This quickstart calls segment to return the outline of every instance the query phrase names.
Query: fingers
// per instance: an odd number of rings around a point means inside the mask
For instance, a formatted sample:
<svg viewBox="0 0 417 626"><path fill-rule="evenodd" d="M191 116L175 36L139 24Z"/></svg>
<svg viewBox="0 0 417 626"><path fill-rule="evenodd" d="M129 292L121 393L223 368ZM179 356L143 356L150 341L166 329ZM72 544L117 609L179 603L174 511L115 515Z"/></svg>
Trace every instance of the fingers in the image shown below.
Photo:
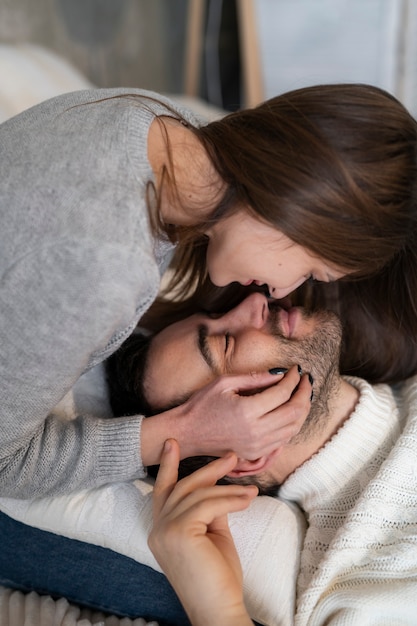
<svg viewBox="0 0 417 626"><path fill-rule="evenodd" d="M226 393L232 391L240 396L248 396L253 399L247 402L256 404L256 413L259 415L267 414L278 406L285 403L291 398L300 382L300 378L308 378L307 374L302 377L301 368L297 365L295 365L287 371L283 368L274 368L267 372L253 373L249 375L231 376L219 379L219 385L223 386L219 393ZM311 388L307 398L309 399L311 395ZM248 392L257 391L256 395Z"/></svg>
<svg viewBox="0 0 417 626"><path fill-rule="evenodd" d="M215 484L218 480L222 478L235 468L237 461L237 455L233 452L227 452L225 455L211 462L205 466L195 471L184 479L184 483L190 486L190 488L195 488L211 484Z"/></svg>
<svg viewBox="0 0 417 626"><path fill-rule="evenodd" d="M235 453L231 452L199 469L178 482L178 468L180 455L179 446L176 440L170 439L165 442L161 459L160 468L155 483L153 495L153 511L154 519L157 519L164 507L172 508L188 495L202 488L206 489L208 498L210 495L208 488L216 485L217 481L229 473L236 466L237 458ZM233 485L235 494L243 495L244 490L238 485Z"/></svg>
<svg viewBox="0 0 417 626"><path fill-rule="evenodd" d="M165 442L161 457L159 470L157 476L154 487L153 496L153 513L154 519L158 517L169 496L172 492L178 480L178 468L180 457L179 445L175 439L170 439Z"/></svg>
<svg viewBox="0 0 417 626"><path fill-rule="evenodd" d="M189 494L199 489L207 489L216 484L218 480L222 478L230 472L236 466L237 460L236 454L232 452L228 452L224 456L219 458L200 468L184 478L177 483L175 491L175 500L177 501L183 498Z"/></svg>
<svg viewBox="0 0 417 626"><path fill-rule="evenodd" d="M285 374L271 374L267 372L234 376L222 376L195 393L186 404L185 408L177 421L177 437L181 442L182 455L187 456L207 455L221 457L229 450L234 450L238 457L253 460L270 453L288 442L301 428L310 411L312 390L308 375L301 375L301 370L295 365ZM220 465L218 469L226 473L231 470ZM213 483L220 477L214 474ZM211 471L216 472L216 465Z"/></svg>
<svg viewBox="0 0 417 626"><path fill-rule="evenodd" d="M297 406L305 410L309 411L312 393L312 386L308 374L301 374L297 366L293 366L280 382L263 390L255 396L252 397L253 401L259 401L264 415L280 406L291 401L293 407Z"/></svg>
<svg viewBox="0 0 417 626"><path fill-rule="evenodd" d="M197 616L201 613L204 617L204 623L218 623L226 614L231 616L238 606L237 619L232 623L243 624L241 607L242 601L242 572L238 555L229 528L227 515L246 508L258 491L253 486L231 485L213 485L190 491L192 484L203 485L224 473L225 468L235 467L236 455L230 454L211 463L194 474L180 481L172 489L172 480L177 470L179 453L176 441L171 445L165 446L162 462L163 471L158 488L161 499L171 489L170 493L148 537L148 544L153 554L173 586L184 607L192 607L197 601L197 611L187 609ZM221 612L213 618L207 617L213 606ZM186 492L183 498L177 497L181 489ZM213 594L207 594L207 588L213 589ZM213 605L213 596L217 600ZM207 597L207 606L203 604ZM201 563L206 564L202 570Z"/></svg>
<svg viewBox="0 0 417 626"><path fill-rule="evenodd" d="M221 389L220 391L224 393L232 391L244 395L244 391L259 390L274 385L278 382L283 380L287 376L288 369L286 368L276 367L267 372L253 372L249 374L231 375L219 378L217 382Z"/></svg>
<svg viewBox="0 0 417 626"><path fill-rule="evenodd" d="M261 416L256 423L256 431L253 435L251 442L246 449L246 458L252 460L260 456L269 454L281 446L286 444L299 433L310 411L312 394L312 385L308 374L300 376L297 366L294 366L283 379L275 385L247 398L240 399L246 403L246 408L241 407L241 416L245 416L249 425L249 415L257 414Z"/></svg>
<svg viewBox="0 0 417 626"><path fill-rule="evenodd" d="M308 375L302 375L300 379L300 372L297 366L293 366L284 377L284 378L277 383L264 389L253 395L239 398L239 408L242 419L242 424L247 423L257 416L262 420L272 412L279 411L279 422L276 422L275 427L280 428L291 422L297 421L300 417L303 422L310 410L312 390Z"/></svg>
<svg viewBox="0 0 417 626"><path fill-rule="evenodd" d="M195 523L202 523L207 528L213 529L217 527L224 528L228 526L227 521L227 514L246 509L252 499L256 497L258 493L258 488L254 485L248 485L231 484L227 485L216 485L195 490L182 495L182 497L168 503L173 508L170 512L170 518L174 517L182 523L186 527L188 521L192 520ZM175 491L175 496L179 496L177 490L183 485L180 480ZM203 532L201 528L199 532Z"/></svg>
<svg viewBox="0 0 417 626"><path fill-rule="evenodd" d="M278 379L274 376L273 384L270 383L265 389L261 389L259 393L255 396L250 396L255 400L259 402L258 406L258 410L265 414L288 401L292 397L303 378L307 378L307 382L309 377L300 375L300 368L295 364L283 377ZM311 394L311 388L308 397L309 398ZM272 377L269 374L269 379Z"/></svg>
<svg viewBox="0 0 417 626"><path fill-rule="evenodd" d="M275 409L263 417L261 421L264 422L266 428L266 421L274 421L276 427L275 436L275 440L271 448L271 451L277 447L277 442L281 445L287 444L299 433L310 411L312 394L311 383L308 375L303 375L298 385L288 401Z"/></svg>
<svg viewBox="0 0 417 626"><path fill-rule="evenodd" d="M169 525L174 533L178 533L180 527L184 530L191 525L195 532L204 534L211 525L213 532L228 529L227 514L245 509L257 494L259 490L254 485L246 486L235 484L218 486L216 482L235 467L237 459L235 453L229 453L224 457L217 459L178 482L177 481L179 457L179 446L175 440L167 440L162 455L160 471L156 480L153 497L154 529L152 533L151 544L156 546L158 541L165 541L160 535L161 529L165 528L165 533Z"/></svg>

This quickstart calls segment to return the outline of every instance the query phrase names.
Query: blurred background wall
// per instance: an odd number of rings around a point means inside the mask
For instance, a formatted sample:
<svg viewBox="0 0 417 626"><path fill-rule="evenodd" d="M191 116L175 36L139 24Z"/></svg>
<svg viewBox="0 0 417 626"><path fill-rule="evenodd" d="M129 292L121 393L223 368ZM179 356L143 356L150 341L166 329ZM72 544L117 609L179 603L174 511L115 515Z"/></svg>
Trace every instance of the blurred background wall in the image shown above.
<svg viewBox="0 0 417 626"><path fill-rule="evenodd" d="M417 76L417 0L254 0L255 9L256 29L259 34L259 48L264 97L270 97L277 92L322 82L366 82L388 89L416 113Z"/></svg>
<svg viewBox="0 0 417 626"><path fill-rule="evenodd" d="M67 59L97 86L136 86L172 93L185 93L205 99L213 104L232 110L241 106L252 105L281 91L319 82L368 82L384 87L396 95L415 113L417 97L417 0L0 0L0 44L36 43L42 45Z"/></svg>
<svg viewBox="0 0 417 626"><path fill-rule="evenodd" d="M186 18L188 0L0 0L0 43L33 43L40 44L58 53L71 62L92 82L100 86L139 86L160 91L177 91L182 89Z"/></svg>

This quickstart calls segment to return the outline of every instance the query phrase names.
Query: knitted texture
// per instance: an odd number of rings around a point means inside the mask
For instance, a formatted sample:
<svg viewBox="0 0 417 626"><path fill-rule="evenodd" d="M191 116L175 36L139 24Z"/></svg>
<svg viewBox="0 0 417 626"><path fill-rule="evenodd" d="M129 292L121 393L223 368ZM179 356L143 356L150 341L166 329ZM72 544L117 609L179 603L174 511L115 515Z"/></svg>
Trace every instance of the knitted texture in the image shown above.
<svg viewBox="0 0 417 626"><path fill-rule="evenodd" d="M388 386L371 387L363 381L347 379L361 391L361 398L353 414L322 449L288 478L281 490L281 497L296 501L307 514L308 528L302 553L297 593L296 626L322 624L347 625L415 625L417 612L417 386L415 378L393 392Z"/></svg>
<svg viewBox="0 0 417 626"><path fill-rule="evenodd" d="M62 598L55 600L48 596L41 596L34 592L24 594L19 591L10 590L0 586L0 626L159 626L155 621L149 622L141 618L132 619L126 618L121 618L100 612L78 607L69 603L66 599Z"/></svg>

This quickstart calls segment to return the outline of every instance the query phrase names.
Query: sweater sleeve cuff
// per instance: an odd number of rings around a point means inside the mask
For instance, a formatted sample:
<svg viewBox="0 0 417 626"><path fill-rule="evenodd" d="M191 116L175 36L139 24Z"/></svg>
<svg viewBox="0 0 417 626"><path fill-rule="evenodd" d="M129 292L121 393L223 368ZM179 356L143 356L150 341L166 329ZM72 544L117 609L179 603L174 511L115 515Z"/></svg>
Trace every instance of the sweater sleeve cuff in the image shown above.
<svg viewBox="0 0 417 626"><path fill-rule="evenodd" d="M95 474L101 478L100 483L107 477L109 482L132 480L146 476L146 471L142 461L141 452L141 432L144 416L135 416L133 417L124 417L100 420L97 455L95 466Z"/></svg>

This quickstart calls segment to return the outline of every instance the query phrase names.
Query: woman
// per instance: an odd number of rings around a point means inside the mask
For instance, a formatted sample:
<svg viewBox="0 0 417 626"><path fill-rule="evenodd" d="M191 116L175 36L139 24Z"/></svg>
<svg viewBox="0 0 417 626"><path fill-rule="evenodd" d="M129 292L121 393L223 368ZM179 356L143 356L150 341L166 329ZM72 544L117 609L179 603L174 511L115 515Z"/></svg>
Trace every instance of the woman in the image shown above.
<svg viewBox="0 0 417 626"><path fill-rule="evenodd" d="M224 244L225 223L238 231L241 217L233 214L234 207L244 206L249 214L276 228L295 245L288 249L287 256L266 270L243 276L269 285L271 296L282 297L309 277L300 294L304 304L332 308L340 315L346 329L341 368L344 372L362 376L373 382L390 382L404 379L417 371L417 122L392 95L372 86L348 84L309 87L287 93L267 101L256 108L237 112L195 131L204 144L222 178L229 184L230 204L228 221L215 224L209 230L208 256L211 280L219 286L235 279L240 258L234 265L219 247ZM309 251L311 271L297 271L300 250ZM245 260L249 263L254 260L254 239L248 233L250 246ZM313 267L312 258L323 262L326 269ZM342 273L344 280L333 283ZM263 253L269 249L264 242Z"/></svg>
<svg viewBox="0 0 417 626"><path fill-rule="evenodd" d="M191 114L153 93L119 89L82 91L51 99L9 120L0 127L1 173L1 315L0 330L1 360L0 495L22 498L61 493L121 480L130 480L145 475L144 467L156 463L168 433L184 444L184 454L221 453L230 447L249 457L257 458L265 449L274 449L298 431L308 411L311 388L308 378L294 373L275 385L283 377L265 372L258 375L223 379L209 388L201 399L160 415L143 424L140 416L105 421L84 414L72 424L56 420L53 409L85 370L109 356L132 331L157 294L161 274L173 247L171 242L210 221L228 197L229 188L216 171L207 152L190 127L197 122ZM261 395L241 396L237 391L268 387ZM186 433L181 418L188 414ZM274 237L281 238L274 228L268 227ZM228 435L224 428L224 415L229 426ZM253 276L248 270L244 283ZM189 415L194 416L191 431Z"/></svg>
<svg viewBox="0 0 417 626"><path fill-rule="evenodd" d="M283 298L311 278L325 283L348 277L346 283L314 289L311 298L339 310L348 332L342 368L374 380L397 380L417 370L415 295L417 287L415 229L417 123L393 97L372 86L338 85L298 90L199 128L191 114L154 94L124 90L93 90L64 95L33 108L1 125L2 177L1 288L1 403L2 409L0 494L27 498L143 476L145 466L156 463L167 434L178 439L183 455L220 454L231 448L251 460L271 451L297 433L308 410L311 389L305 376L288 404L284 404L299 382L294 375L256 395L238 395L239 390L269 386L276 381L270 374L218 381L198 400L141 423L140 417L103 423L82 415L76 425L60 424L50 412L85 370L106 357L127 337L154 300L170 246L162 237L177 243L176 277L185 294L199 296L208 280L221 287L231 283L266 285L272 297ZM194 427L184 433L181 416L192 414ZM229 437L224 434L224 415L228 415Z"/></svg>

